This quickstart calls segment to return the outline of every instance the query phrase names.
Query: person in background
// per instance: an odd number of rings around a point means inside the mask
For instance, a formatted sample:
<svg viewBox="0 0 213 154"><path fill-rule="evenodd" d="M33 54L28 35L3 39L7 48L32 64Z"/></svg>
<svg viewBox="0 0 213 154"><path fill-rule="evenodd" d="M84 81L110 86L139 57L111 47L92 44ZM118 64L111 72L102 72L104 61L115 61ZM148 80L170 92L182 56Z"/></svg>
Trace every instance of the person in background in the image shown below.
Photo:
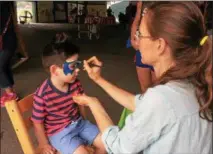
<svg viewBox="0 0 213 154"><path fill-rule="evenodd" d="M10 62L16 50L17 46L17 39L16 35L14 22L13 17L13 2L0 1L0 6L1 10L0 21L1 26L0 31L0 38L1 36L0 43L1 44L0 51L0 90L1 88L0 97L0 101L1 107L4 107L5 103L5 101L13 99L18 100L18 97L14 89L14 80Z"/></svg>
<svg viewBox="0 0 213 154"><path fill-rule="evenodd" d="M139 83L140 83L141 92L144 93L148 87L150 87L153 83L154 79L155 81L154 68L150 65L148 65L143 62L143 60L141 52L139 51L139 47L136 42L137 40L136 34L139 26L139 24L142 18L142 13L145 8L149 6L149 5L154 2L144 2L138 1L137 4L137 9L136 14L131 27L130 37L131 38L127 40L127 48L132 47L136 50L135 58L134 62L135 60L136 69ZM127 116L131 113L131 111L125 108L123 110L118 124L120 128L123 128L125 124L125 120Z"/></svg>
<svg viewBox="0 0 213 154"><path fill-rule="evenodd" d="M136 15L136 12L137 8L135 4L133 3L135 2L130 1L128 6L126 7L125 12L126 20L128 24L129 29L128 27L129 31L131 28L131 26L133 22Z"/></svg>
<svg viewBox="0 0 213 154"><path fill-rule="evenodd" d="M136 33L138 29L140 22L142 18L142 13L146 6L147 7L153 2L144 2L140 1L138 2L137 3L137 8L136 15L132 24L131 28L130 39L130 43L131 45L136 51L135 59L136 69L142 93L150 86L151 86L155 77L154 76L154 71L153 67L144 63L143 60L141 52L139 51L139 47L136 42L137 42Z"/></svg>
<svg viewBox="0 0 213 154"><path fill-rule="evenodd" d="M112 15L112 10L110 6L107 10L107 17L111 17Z"/></svg>

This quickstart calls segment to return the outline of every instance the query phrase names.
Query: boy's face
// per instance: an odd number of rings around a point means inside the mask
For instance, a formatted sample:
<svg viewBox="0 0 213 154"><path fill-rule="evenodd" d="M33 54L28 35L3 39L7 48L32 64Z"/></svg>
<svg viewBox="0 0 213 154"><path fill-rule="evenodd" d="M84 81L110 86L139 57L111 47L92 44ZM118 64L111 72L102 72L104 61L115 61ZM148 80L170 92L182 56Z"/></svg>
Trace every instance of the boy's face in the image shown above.
<svg viewBox="0 0 213 154"><path fill-rule="evenodd" d="M74 81L75 81L76 77L77 79L78 73L80 71L79 68L70 68L73 69L72 73L65 74L64 71L63 67L64 66L60 67L55 66L57 67L50 72L52 72L51 74L55 77L61 81L63 81L65 83L70 83ZM79 56L80 55L76 54L72 56L67 59L66 62L74 62L78 60ZM71 65L70 67L72 67Z"/></svg>

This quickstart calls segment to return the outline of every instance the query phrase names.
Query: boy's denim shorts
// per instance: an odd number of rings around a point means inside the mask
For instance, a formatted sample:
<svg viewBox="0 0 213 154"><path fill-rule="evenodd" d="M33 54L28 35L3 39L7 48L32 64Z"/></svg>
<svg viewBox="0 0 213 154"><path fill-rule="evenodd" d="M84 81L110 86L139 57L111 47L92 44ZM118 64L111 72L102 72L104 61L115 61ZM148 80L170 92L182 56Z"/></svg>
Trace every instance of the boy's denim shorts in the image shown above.
<svg viewBox="0 0 213 154"><path fill-rule="evenodd" d="M78 147L82 145L91 145L99 133L97 126L91 123L87 120L83 120L82 117L75 122L72 123L66 127L61 131L60 132L49 137L49 140L52 146L62 154L73 154Z"/></svg>

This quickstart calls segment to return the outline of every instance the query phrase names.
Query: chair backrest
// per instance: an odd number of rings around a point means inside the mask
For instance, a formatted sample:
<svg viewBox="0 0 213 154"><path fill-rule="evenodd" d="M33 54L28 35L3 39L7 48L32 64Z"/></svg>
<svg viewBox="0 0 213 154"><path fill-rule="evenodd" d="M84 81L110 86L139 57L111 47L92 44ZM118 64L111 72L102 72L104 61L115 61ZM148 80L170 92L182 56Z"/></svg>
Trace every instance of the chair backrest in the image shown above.
<svg viewBox="0 0 213 154"><path fill-rule="evenodd" d="M33 98L32 94L30 95L29 95L18 102L14 100L9 101L5 103L6 108L14 129L15 131L22 148L24 154L35 154L35 149L33 146L32 141L29 134L29 130L33 125L30 119L30 116L28 116L25 118L24 119L24 114L29 111L32 111L33 102Z"/></svg>
<svg viewBox="0 0 213 154"><path fill-rule="evenodd" d="M8 114L12 123L13 127L15 131L21 146L24 153L25 154L39 154L41 149L33 147L33 144L31 139L29 133L30 128L32 128L33 124L31 120L30 121L31 114L26 116L26 118L24 114L32 111L33 103L33 96L32 94L25 97L21 100L17 102L17 101L14 100L6 102L5 104L7 111ZM88 146L87 149L88 150L90 154L94 154L94 150L93 148ZM59 152L56 154L60 154Z"/></svg>
<svg viewBox="0 0 213 154"><path fill-rule="evenodd" d="M30 112L30 114L32 110L33 104L33 95L31 95L33 94L29 95L25 97L18 102L18 105L19 109L23 116L25 115L23 114ZM29 116L29 114L25 117L24 117L24 121L26 126L28 130L33 127L33 124L31 120L30 121L31 115L31 114Z"/></svg>

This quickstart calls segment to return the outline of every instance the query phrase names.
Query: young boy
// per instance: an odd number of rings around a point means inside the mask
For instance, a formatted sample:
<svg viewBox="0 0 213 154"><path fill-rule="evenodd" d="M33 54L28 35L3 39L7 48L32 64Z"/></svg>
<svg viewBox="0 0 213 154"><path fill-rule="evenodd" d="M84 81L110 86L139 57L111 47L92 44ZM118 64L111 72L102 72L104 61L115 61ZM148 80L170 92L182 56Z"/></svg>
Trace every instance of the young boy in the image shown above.
<svg viewBox="0 0 213 154"><path fill-rule="evenodd" d="M48 44L44 49L42 57L43 66L50 73L50 78L44 81L44 82L37 90L34 95L33 111L32 116L32 122L33 120L36 135L43 154L55 154L57 150L61 154L87 154L88 152L84 146L93 144L95 147L96 153L101 154L105 153L105 149L103 145L101 140L101 136L97 127L88 121L83 118L85 116L83 108L78 106L73 100L72 97L75 95L84 93L80 82L77 78L79 70L78 65L79 50L77 46L73 45L67 38L65 34L57 34L55 39L53 43Z"/></svg>

